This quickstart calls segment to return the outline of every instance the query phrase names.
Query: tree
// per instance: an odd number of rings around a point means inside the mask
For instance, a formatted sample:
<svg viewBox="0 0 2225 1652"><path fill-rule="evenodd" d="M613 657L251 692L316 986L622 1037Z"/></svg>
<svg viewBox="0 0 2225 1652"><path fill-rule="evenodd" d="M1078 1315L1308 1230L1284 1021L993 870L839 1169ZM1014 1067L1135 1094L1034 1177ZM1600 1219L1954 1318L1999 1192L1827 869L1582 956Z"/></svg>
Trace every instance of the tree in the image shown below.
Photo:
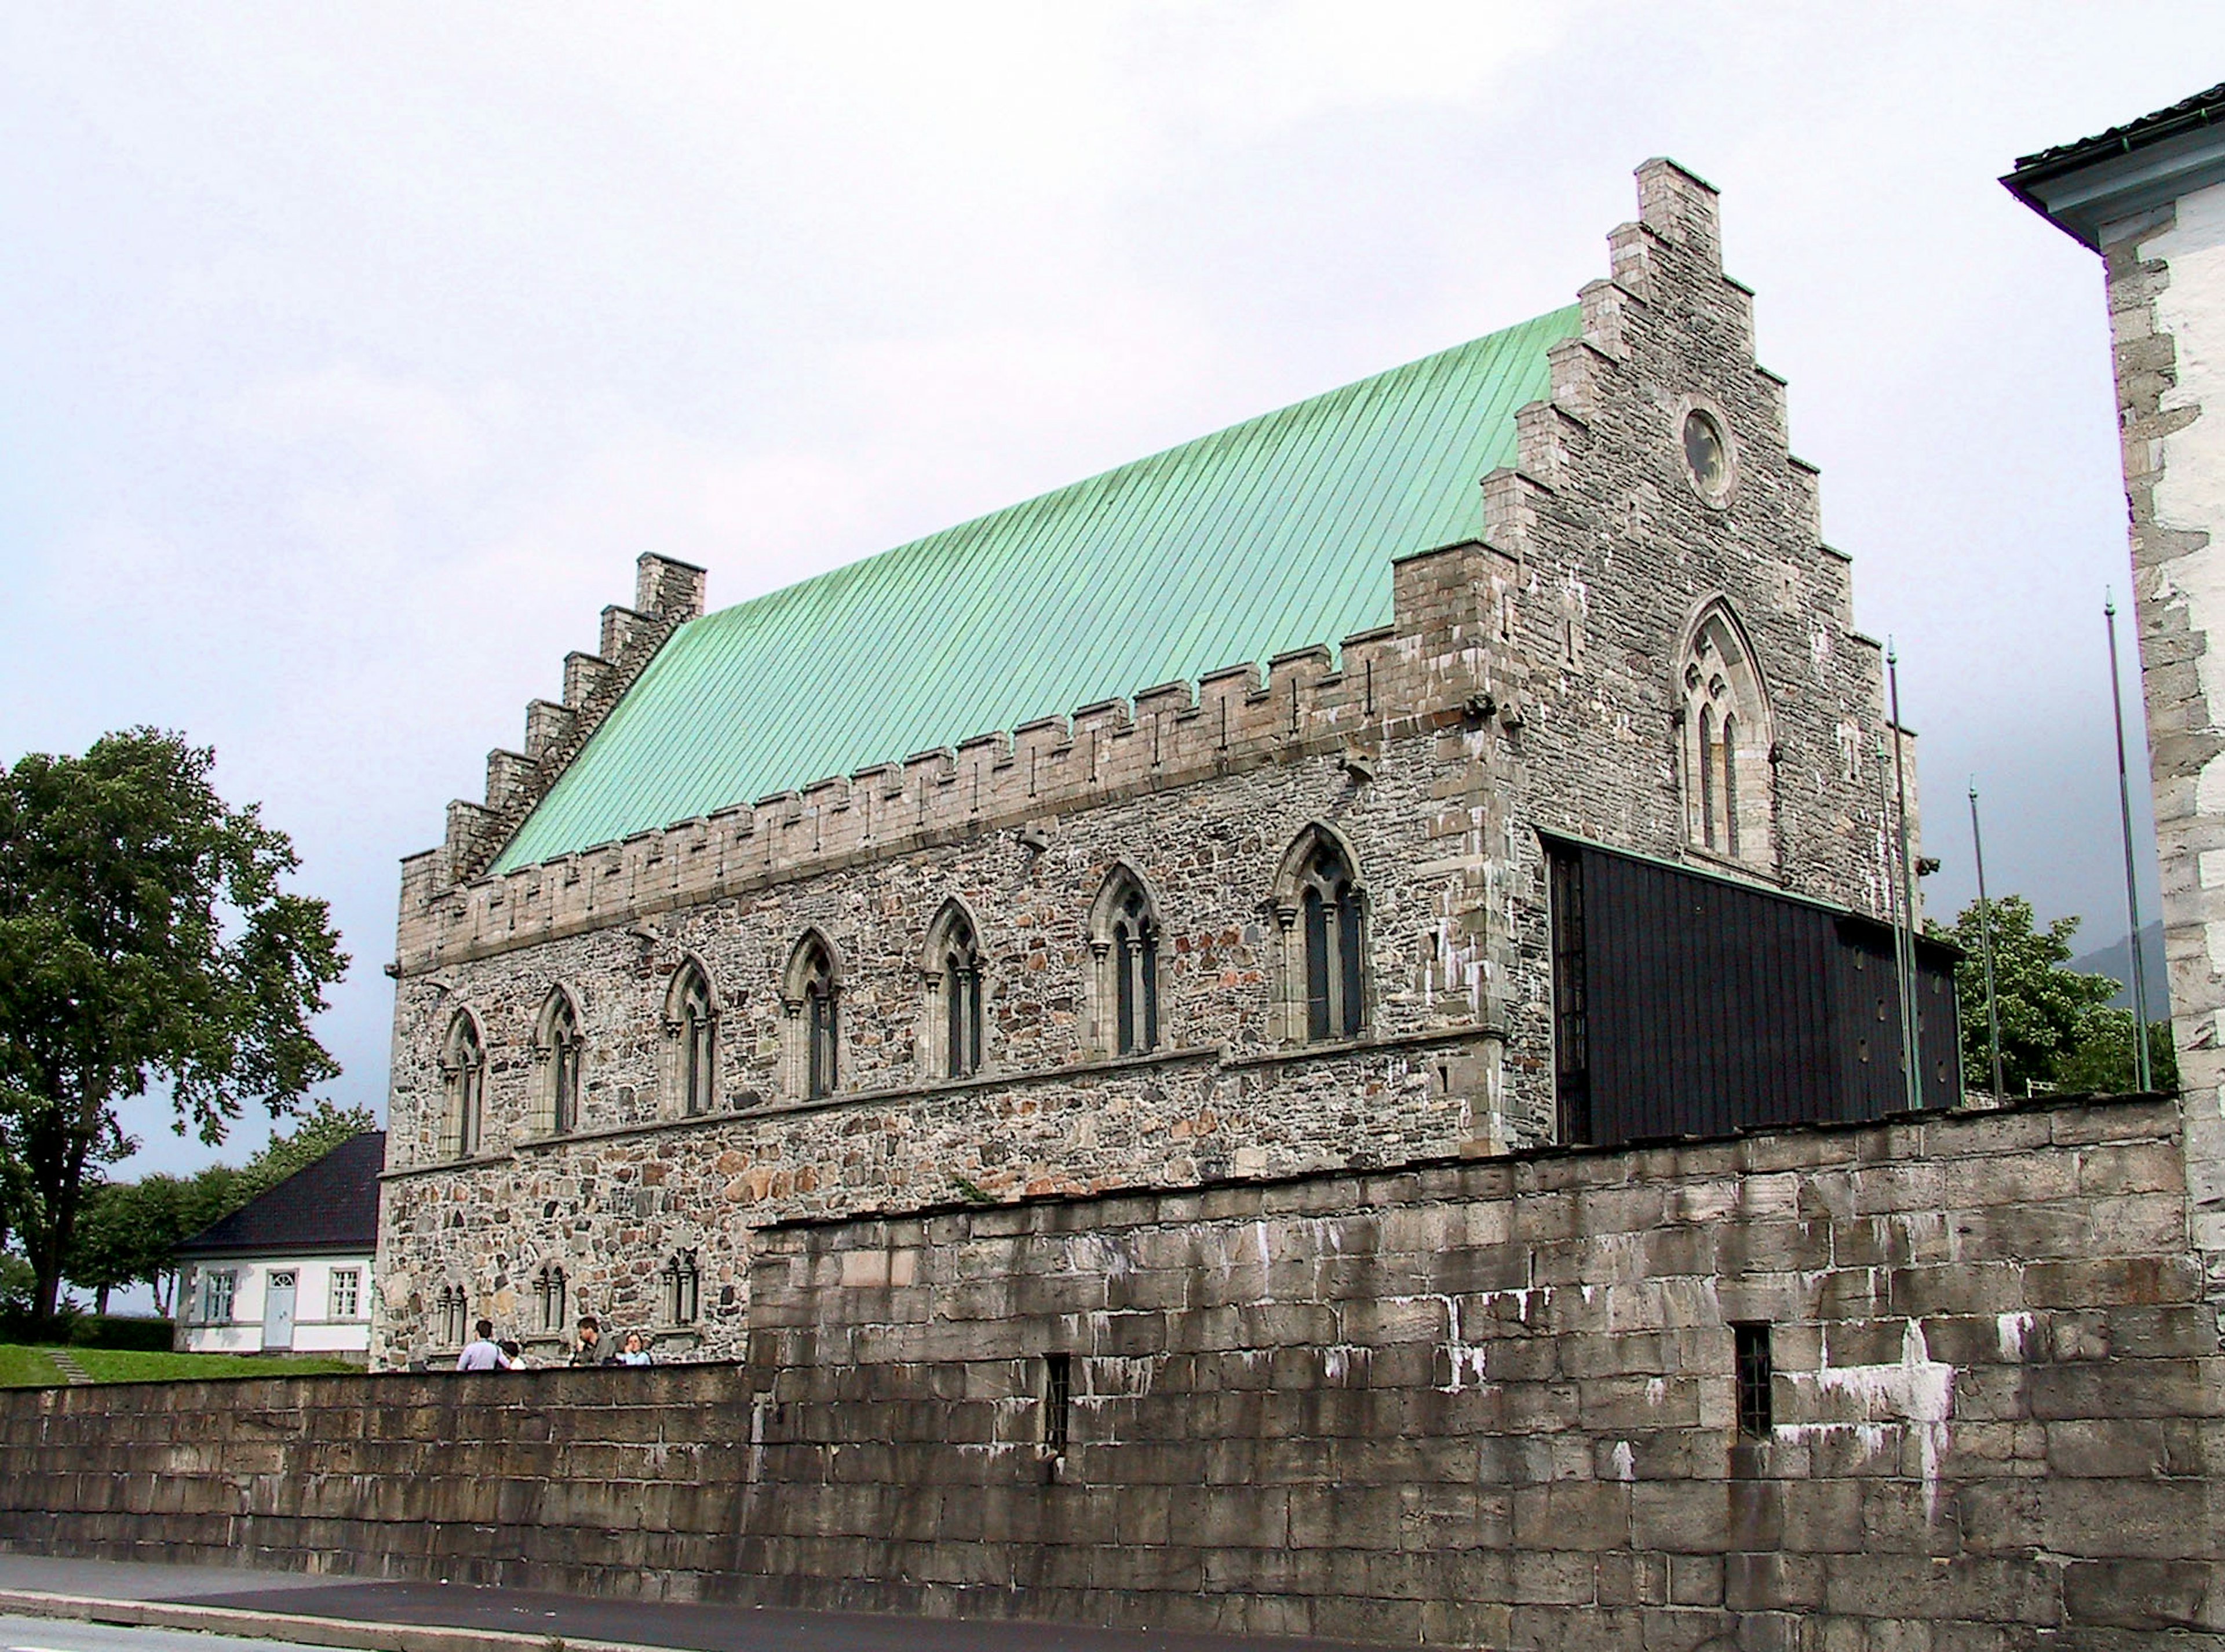
<svg viewBox="0 0 2225 1652"><path fill-rule="evenodd" d="M2133 1012L2104 1006L2089 1010L2082 1022L2076 1042L2057 1067L2056 1087L2069 1092L2125 1092L2137 1086ZM2150 1022L2147 1028L2152 1085L2157 1092L2171 1092L2178 1088L2177 1064L2170 1022Z"/></svg>
<svg viewBox="0 0 2225 1652"><path fill-rule="evenodd" d="M257 808L229 809L210 782L214 753L171 733L144 728L103 737L79 758L31 753L0 777L0 1112L24 1174L16 1225L36 1276L35 1311L52 1314L89 1174L128 1150L117 1109L159 1082L168 1092L174 1127L214 1144L250 1103L282 1116L312 1084L337 1076L338 1067L307 1025L347 965L324 902L285 892L280 883L299 864L286 836L262 823Z"/></svg>
<svg viewBox="0 0 2225 1652"><path fill-rule="evenodd" d="M366 1107L341 1108L320 1098L291 1130L276 1134L242 1167L212 1165L188 1179L155 1173L134 1182L105 1184L86 1189L64 1272L70 1283L94 1290L98 1311L105 1313L108 1292L143 1281L149 1286L158 1313L169 1313L178 1248L190 1238L353 1137L376 1128L376 1119Z"/></svg>
<svg viewBox="0 0 2225 1652"><path fill-rule="evenodd" d="M2073 1060L2106 1031L2104 1006L2122 987L2112 978L2066 970L2080 918L2063 916L2039 930L2029 900L2010 895L1990 902L1994 973L2005 1087L2011 1095L2025 1094L2034 1086L2070 1087L2073 1075L2087 1071ZM1964 1082L1971 1089L1989 1090L1992 1085L1980 908L1975 902L1962 910L1951 929L1932 923L1931 932L1958 945L1965 954L1956 968ZM2127 1014L2122 1037L2123 1058L2113 1078L2078 1087L2124 1090L2131 1088L2131 1033ZM2103 1047L2094 1046L2089 1063L2103 1060Z"/></svg>

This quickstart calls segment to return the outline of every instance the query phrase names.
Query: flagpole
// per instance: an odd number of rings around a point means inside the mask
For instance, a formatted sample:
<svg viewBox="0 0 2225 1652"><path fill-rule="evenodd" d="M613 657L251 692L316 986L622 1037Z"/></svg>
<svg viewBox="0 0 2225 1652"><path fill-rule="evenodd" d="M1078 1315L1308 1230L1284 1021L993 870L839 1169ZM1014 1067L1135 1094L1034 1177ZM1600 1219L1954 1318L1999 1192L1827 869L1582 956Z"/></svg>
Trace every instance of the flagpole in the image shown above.
<svg viewBox="0 0 2225 1652"><path fill-rule="evenodd" d="M1978 801L1979 794L1973 776L1968 793L1980 911L1981 946L1993 1094L1998 1101L2005 1098L1997 1005L1993 929L1984 868Z"/></svg>
<svg viewBox="0 0 2225 1652"><path fill-rule="evenodd" d="M2144 1093L2153 1089L2149 1054L2145 972L2126 746L2113 597L2105 592L2105 623L2108 634L2128 916L2130 926L2130 988L2133 1003L2135 1075L2137 1089Z"/></svg>

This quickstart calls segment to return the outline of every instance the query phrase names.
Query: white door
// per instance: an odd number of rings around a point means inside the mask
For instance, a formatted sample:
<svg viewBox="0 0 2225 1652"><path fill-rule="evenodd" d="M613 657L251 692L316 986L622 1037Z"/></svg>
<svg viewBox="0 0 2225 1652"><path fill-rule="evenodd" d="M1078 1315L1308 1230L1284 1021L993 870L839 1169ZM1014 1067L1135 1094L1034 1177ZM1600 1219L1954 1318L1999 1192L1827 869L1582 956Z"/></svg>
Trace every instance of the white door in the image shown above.
<svg viewBox="0 0 2225 1652"><path fill-rule="evenodd" d="M293 1346L296 1291L296 1275L293 1270L271 1273L266 1291L263 1345L265 1350L289 1349Z"/></svg>

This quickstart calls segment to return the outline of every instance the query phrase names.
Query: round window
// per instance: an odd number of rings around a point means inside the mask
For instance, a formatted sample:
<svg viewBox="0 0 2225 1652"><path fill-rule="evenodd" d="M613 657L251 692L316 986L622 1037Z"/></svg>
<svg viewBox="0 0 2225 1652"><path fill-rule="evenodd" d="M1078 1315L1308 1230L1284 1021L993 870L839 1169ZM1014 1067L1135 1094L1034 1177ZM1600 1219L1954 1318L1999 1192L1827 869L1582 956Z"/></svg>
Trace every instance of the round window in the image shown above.
<svg viewBox="0 0 2225 1652"><path fill-rule="evenodd" d="M1693 479L1702 493L1713 497L1723 492L1728 478L1728 448L1721 427L1708 412L1696 408L1688 413L1683 425L1683 446L1685 459Z"/></svg>

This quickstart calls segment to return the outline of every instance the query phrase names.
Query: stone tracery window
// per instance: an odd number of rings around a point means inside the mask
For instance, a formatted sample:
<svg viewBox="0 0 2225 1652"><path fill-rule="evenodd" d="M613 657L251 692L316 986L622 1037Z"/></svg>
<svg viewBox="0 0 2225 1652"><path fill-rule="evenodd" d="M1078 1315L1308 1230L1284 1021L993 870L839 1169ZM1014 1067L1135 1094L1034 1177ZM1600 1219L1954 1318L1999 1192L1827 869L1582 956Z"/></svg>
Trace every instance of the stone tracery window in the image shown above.
<svg viewBox="0 0 2225 1652"><path fill-rule="evenodd" d="M660 1308L662 1322L671 1326L693 1325L699 1316L700 1271L696 1251L688 1249L675 1253L667 1261L660 1273Z"/></svg>
<svg viewBox="0 0 2225 1652"><path fill-rule="evenodd" d="M1366 900L1351 855L1334 833L1317 825L1307 827L1286 854L1272 908L1281 937L1279 1006L1283 1035L1288 1041L1337 1041L1359 1037L1366 1026Z"/></svg>
<svg viewBox="0 0 2225 1652"><path fill-rule="evenodd" d="M547 1134L567 1134L579 1127L583 1044L576 1007L567 991L560 987L553 990L542 1010L536 1032L536 1054L541 1065L539 1123Z"/></svg>
<svg viewBox="0 0 2225 1652"><path fill-rule="evenodd" d="M689 958L675 974L668 996L664 1022L669 1048L668 1089L674 1104L671 1110L685 1117L711 1113L716 1104L718 1064L718 1006L707 971L698 960Z"/></svg>
<svg viewBox="0 0 2225 1652"><path fill-rule="evenodd" d="M983 1055L982 959L973 922L960 902L947 901L929 928L923 971L926 990L926 1070L941 1076L954 1079L972 1076L980 1069Z"/></svg>
<svg viewBox="0 0 2225 1652"><path fill-rule="evenodd" d="M1682 651L1677 688L1680 697L1682 768L1688 842L1715 854L1765 868L1774 866L1772 743L1769 700L1749 643L1727 604L1718 598L1702 611Z"/></svg>
<svg viewBox="0 0 2225 1652"><path fill-rule="evenodd" d="M840 981L834 950L824 936L815 929L807 932L794 949L784 977L783 1003L788 1023L787 1052L789 1091L813 1099L833 1094L839 1082Z"/></svg>
<svg viewBox="0 0 2225 1652"><path fill-rule="evenodd" d="M567 1320L567 1288L565 1271L560 1264L551 1262L543 1264L535 1279L534 1294L537 1329L543 1334L561 1334L565 1332Z"/></svg>
<svg viewBox="0 0 2225 1652"><path fill-rule="evenodd" d="M485 1060L484 1045L477 1024L468 1010L459 1010L452 1020L441 1055L444 1094L441 1149L445 1159L466 1159L480 1152L483 1143Z"/></svg>
<svg viewBox="0 0 2225 1652"><path fill-rule="evenodd" d="M1122 1057L1146 1054L1159 1047L1159 964L1160 929L1154 904L1140 878L1130 868L1118 865L1107 877L1092 907L1089 927L1093 1042L1101 1053Z"/></svg>
<svg viewBox="0 0 2225 1652"><path fill-rule="evenodd" d="M465 1341L466 1311L466 1297L461 1288L453 1284L446 1284L435 1295L434 1317L434 1346L460 1347Z"/></svg>

